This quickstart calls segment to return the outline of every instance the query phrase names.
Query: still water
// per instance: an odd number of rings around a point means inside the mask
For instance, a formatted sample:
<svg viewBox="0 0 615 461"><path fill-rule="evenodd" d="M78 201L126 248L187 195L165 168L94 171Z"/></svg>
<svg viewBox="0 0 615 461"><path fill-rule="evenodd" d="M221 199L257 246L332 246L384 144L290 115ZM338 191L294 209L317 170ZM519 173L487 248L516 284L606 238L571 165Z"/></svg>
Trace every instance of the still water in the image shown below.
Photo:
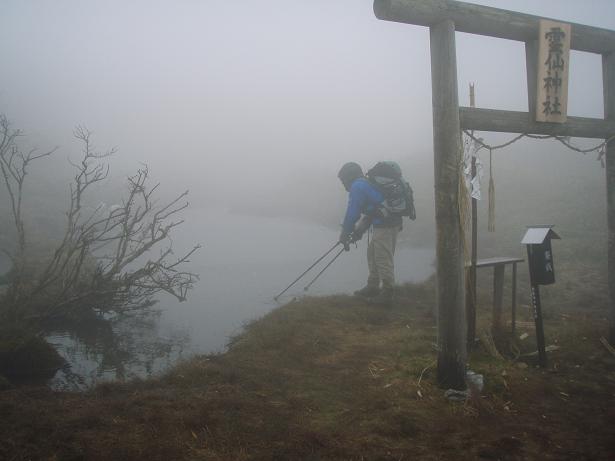
<svg viewBox="0 0 615 461"><path fill-rule="evenodd" d="M166 295L161 295L157 307L161 311L156 319L135 319L115 325L113 335L108 332L98 332L89 341L59 333L49 337L71 365L71 370L60 372L50 385L57 387L83 387L99 381L144 376L163 370L179 359L198 353L223 352L228 339L241 331L243 325L298 296L349 293L364 285L367 277L366 242L362 241L340 256L306 292L304 288L337 251L333 252L275 302L273 298L337 242L338 233L331 229L308 222L282 218L252 217L223 212L195 211L185 214L186 221L173 237L177 254L197 243L203 246L191 259L185 269L200 274L200 280L183 304ZM396 254L396 275L398 283L424 280L433 273L434 250L410 248L400 245ZM412 231L412 224L408 220L403 234Z"/></svg>

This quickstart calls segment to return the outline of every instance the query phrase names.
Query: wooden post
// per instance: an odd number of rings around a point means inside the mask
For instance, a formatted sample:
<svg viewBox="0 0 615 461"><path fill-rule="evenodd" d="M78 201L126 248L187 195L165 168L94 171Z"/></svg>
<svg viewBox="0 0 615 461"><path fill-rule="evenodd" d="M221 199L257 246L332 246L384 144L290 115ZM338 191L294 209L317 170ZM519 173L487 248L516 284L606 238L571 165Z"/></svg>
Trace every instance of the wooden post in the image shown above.
<svg viewBox="0 0 615 461"><path fill-rule="evenodd" d="M511 318L511 328L513 339L516 334L516 311L517 303L516 296L517 274L517 264L515 261L512 266L512 295Z"/></svg>
<svg viewBox="0 0 615 461"><path fill-rule="evenodd" d="M609 341L611 345L615 345L615 140L611 140L608 144L606 150L606 181L607 203L608 239L608 275L607 275L609 294ZM604 106L605 118L611 120L615 120L615 52L603 55L602 61L603 65L603 80Z"/></svg>
<svg viewBox="0 0 615 461"><path fill-rule="evenodd" d="M544 329L541 305L539 285L537 284L531 284L531 292L533 308L533 313L535 322L538 359L539 364L541 368L547 368L547 360L545 344ZM527 250L529 251L529 245ZM528 254L528 260L529 258L529 253Z"/></svg>
<svg viewBox="0 0 615 461"><path fill-rule="evenodd" d="M502 317L503 295L505 264L494 265L493 280L493 290L494 296L493 300L492 327L492 332L494 339L498 340L502 338Z"/></svg>
<svg viewBox="0 0 615 461"><path fill-rule="evenodd" d="M476 331L476 311L477 289L476 267L477 259L477 199L471 197L471 264L467 271L466 290L466 306L467 328L467 345L469 351L474 347ZM475 152L472 148L471 165L471 177L474 178L477 172ZM475 108L475 94L474 85L470 83L470 107Z"/></svg>
<svg viewBox="0 0 615 461"><path fill-rule="evenodd" d="M464 259L459 204L459 189L461 157L462 150L461 143L457 81L455 35L455 24L450 20L445 20L430 27L434 152L435 182L435 198L437 237L437 295L438 317L438 347L437 382L443 388L465 389L466 347L466 322L464 304Z"/></svg>

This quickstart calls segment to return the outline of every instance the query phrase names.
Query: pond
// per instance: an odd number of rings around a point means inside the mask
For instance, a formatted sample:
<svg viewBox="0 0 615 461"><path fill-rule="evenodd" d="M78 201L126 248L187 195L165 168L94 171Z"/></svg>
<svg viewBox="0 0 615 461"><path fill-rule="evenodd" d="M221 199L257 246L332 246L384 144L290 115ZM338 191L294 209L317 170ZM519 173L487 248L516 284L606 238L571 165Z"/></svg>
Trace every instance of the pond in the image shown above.
<svg viewBox="0 0 615 461"><path fill-rule="evenodd" d="M304 288L337 251L333 252L275 302L273 298L337 242L338 233L332 229L304 221L282 218L242 216L226 212L196 211L185 214L186 221L174 236L174 246L178 253L196 243L204 247L192 257L187 269L200 275L200 280L190 293L187 301L180 303L168 296L160 296L158 305L159 315L152 318L133 319L116 324L112 331L95 331L79 337L62 333L50 334L49 339L70 364L71 368L59 372L51 383L55 388L85 387L99 381L148 376L167 368L180 359L199 353L223 352L230 336L238 334L244 324L299 296L351 293L365 284L367 276L366 239L342 254L306 292ZM397 283L423 281L433 273L434 250L410 248L400 245L395 255ZM403 233L412 231L410 222Z"/></svg>

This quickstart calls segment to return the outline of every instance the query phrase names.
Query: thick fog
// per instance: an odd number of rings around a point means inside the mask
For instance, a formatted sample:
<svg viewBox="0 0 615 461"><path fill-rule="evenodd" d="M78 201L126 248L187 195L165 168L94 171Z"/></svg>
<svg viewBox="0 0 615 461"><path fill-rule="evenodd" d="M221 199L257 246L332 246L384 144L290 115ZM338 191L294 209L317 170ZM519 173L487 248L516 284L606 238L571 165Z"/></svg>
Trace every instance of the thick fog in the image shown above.
<svg viewBox="0 0 615 461"><path fill-rule="evenodd" d="M407 176L431 177L431 98L428 29L376 20L371 0L230 2L226 1L154 1L56 2L8 0L4 2L0 19L0 111L27 134L30 145L45 147L60 146L57 157L73 156L78 146L72 139L72 128L79 123L94 131L98 148L120 148L112 165L118 173L132 171L142 162L149 164L153 176L169 190L190 188L193 207L223 206L260 208L300 208L316 215L319 209L328 220L344 199L334 176L341 163L352 159L367 167L379 159L390 158L422 167L420 172L409 172ZM457 33L460 101L468 105L467 84L475 81L479 107L526 110L524 51L521 43ZM500 1L478 3L615 29L615 7L610 1ZM598 116L602 114L600 57L573 52L569 112L573 115ZM63 162L48 162L45 171L52 169ZM289 201L279 201L282 190Z"/></svg>
<svg viewBox="0 0 615 461"><path fill-rule="evenodd" d="M117 201L124 178L146 163L167 198L189 189L191 210L175 244L182 248L198 242L205 246L195 267L204 273L192 309L197 311L206 299L224 303L219 262L231 254L242 254L236 262L253 279L265 273L250 259L274 261L277 268L267 280L258 280L241 304L257 291L259 300L269 299L335 238L345 208L346 194L336 176L342 163L354 160L366 168L381 160L397 160L414 188L418 220L405 226L401 239L402 246L434 250L432 125L429 32L427 28L376 20L370 0L155 1L5 0L0 8L0 112L24 132L23 146L44 149L59 147L53 157L40 160L31 171L33 193L25 200L40 232L55 228L55 220L35 221L37 210L61 217L72 167L65 160L78 158L81 146L73 139L74 126L83 125L93 131L94 144L103 151L117 146L109 179L98 190L94 200ZM590 233L604 229L604 173L594 154L584 156L553 141L524 140L493 155L497 200L498 234L482 236L480 251L517 245L524 225L580 222ZM475 83L477 107L527 111L527 95L523 43L457 33L459 103L469 106L468 83ZM481 0L476 3L615 30L615 4L609 0L582 2L575 0ZM603 117L601 56L571 52L568 115ZM343 278L340 274L328 280L328 289L346 291L363 284L363 275ZM422 267L411 269L401 280L419 279L431 274L431 252L418 258ZM551 205L575 198L584 205L567 214ZM0 244L11 243L9 220L2 219ZM482 133L486 141L495 145L512 137L506 134ZM292 232L283 248L270 229ZM225 287L226 292L251 286L240 280ZM481 201L479 222L485 228L486 200ZM292 219L267 226L259 218ZM574 143L585 148L599 141L574 139ZM352 265L364 269L363 250ZM304 246L301 258L288 250ZM0 208L8 218L7 204L3 199ZM327 230L316 238L317 225ZM486 198L487 177L483 179L483 194ZM481 157L488 171L488 154ZM229 278L238 272L227 267Z"/></svg>

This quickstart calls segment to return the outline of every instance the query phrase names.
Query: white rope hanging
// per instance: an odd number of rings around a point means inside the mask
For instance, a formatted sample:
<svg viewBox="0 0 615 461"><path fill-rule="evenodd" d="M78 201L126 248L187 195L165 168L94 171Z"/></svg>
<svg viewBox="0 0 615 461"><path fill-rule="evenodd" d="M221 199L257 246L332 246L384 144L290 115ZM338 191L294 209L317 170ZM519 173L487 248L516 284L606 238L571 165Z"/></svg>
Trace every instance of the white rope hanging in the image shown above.
<svg viewBox="0 0 615 461"><path fill-rule="evenodd" d="M492 150L490 147L489 152L489 176L488 199L488 232L495 232L495 188L493 174L493 161Z"/></svg>

